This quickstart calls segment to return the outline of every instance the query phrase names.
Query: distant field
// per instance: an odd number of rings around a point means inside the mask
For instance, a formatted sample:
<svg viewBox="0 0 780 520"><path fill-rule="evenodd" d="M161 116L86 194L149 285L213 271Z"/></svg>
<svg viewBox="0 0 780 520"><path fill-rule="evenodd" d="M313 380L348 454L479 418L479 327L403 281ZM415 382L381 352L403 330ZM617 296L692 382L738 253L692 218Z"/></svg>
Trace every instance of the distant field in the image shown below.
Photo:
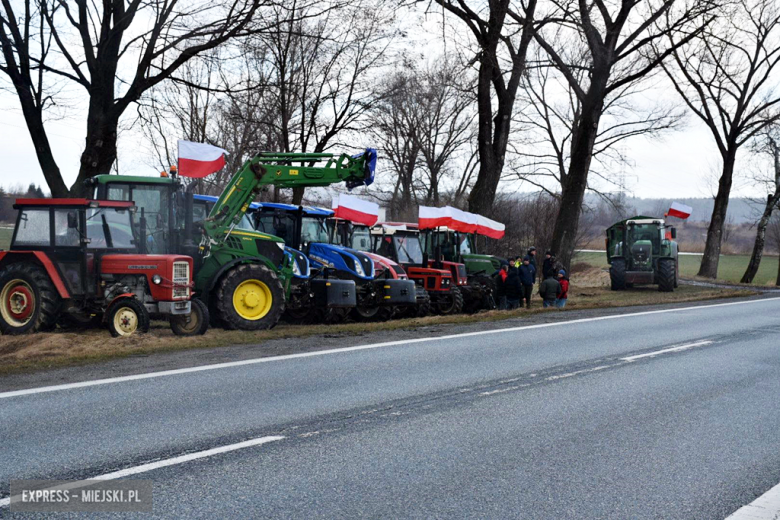
<svg viewBox="0 0 780 520"><path fill-rule="evenodd" d="M8 249L10 245L11 240L13 233L13 228L0 227L0 249Z"/></svg>
<svg viewBox="0 0 780 520"><path fill-rule="evenodd" d="M739 283L750 259L750 255L724 255L720 258L718 274L718 279L727 282ZM777 277L778 265L778 256L764 256L758 272L754 280L755 285L774 285ZM695 255L681 255L679 259L680 265L680 273L682 277L691 278L696 276L701 262L701 256ZM605 253L577 253L573 263L582 262L598 267L608 267Z"/></svg>

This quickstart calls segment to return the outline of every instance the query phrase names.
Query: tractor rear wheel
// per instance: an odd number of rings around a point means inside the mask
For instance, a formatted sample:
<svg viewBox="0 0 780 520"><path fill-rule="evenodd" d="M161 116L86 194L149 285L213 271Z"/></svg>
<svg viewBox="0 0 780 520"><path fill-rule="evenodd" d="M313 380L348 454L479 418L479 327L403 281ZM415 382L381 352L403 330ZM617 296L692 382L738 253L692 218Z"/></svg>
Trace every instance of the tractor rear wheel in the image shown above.
<svg viewBox="0 0 780 520"><path fill-rule="evenodd" d="M611 290L616 291L625 290L627 286L626 279L626 264L624 259L613 259L610 269Z"/></svg>
<svg viewBox="0 0 780 520"><path fill-rule="evenodd" d="M130 297L124 297L112 303L109 307L106 313L106 321L109 331L113 337L124 337L139 333L144 333L148 332L150 325L150 317L148 312L145 307L134 298Z"/></svg>
<svg viewBox="0 0 780 520"><path fill-rule="evenodd" d="M49 331L54 329L60 312L62 301L46 271L37 265L31 264L14 263L3 267L0 271L0 330L5 334L21 334L30 332Z"/></svg>
<svg viewBox="0 0 780 520"><path fill-rule="evenodd" d="M285 309L285 296L283 286L276 273L264 265L256 264L241 264L228 272L221 280L216 296L217 300L216 304L218 317L228 328L244 330L263 330L272 328L277 324Z"/></svg>
<svg viewBox="0 0 780 520"><path fill-rule="evenodd" d="M432 310L432 306L430 297L426 291L424 298L417 302L416 313L414 313L413 317L425 317L431 314Z"/></svg>
<svg viewBox="0 0 780 520"><path fill-rule="evenodd" d="M675 284L676 273L675 272L675 264L673 260L668 258L664 258L658 260L658 270L659 292L673 292Z"/></svg>
<svg viewBox="0 0 780 520"><path fill-rule="evenodd" d="M437 313L441 315L452 315L460 313L463 309L464 303L463 295L459 287L451 287L449 294L438 299L436 303Z"/></svg>
<svg viewBox="0 0 780 520"><path fill-rule="evenodd" d="M188 315L172 315L169 320L171 328L175 335L180 336L188 336L203 335L208 329L210 320L208 308L200 299L193 299L191 302L191 313Z"/></svg>

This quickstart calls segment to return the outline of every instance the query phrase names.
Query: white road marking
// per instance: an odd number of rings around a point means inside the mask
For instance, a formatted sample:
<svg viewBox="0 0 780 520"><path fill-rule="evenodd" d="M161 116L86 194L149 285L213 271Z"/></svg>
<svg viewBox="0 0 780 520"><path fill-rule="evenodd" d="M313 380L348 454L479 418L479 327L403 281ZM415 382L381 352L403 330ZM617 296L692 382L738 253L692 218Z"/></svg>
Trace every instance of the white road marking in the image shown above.
<svg viewBox="0 0 780 520"><path fill-rule="evenodd" d="M632 356L620 358L623 361L630 362L639 359L650 357L672 352L677 352L697 347L708 345L713 343L713 341L707 340L688 344L672 347L656 351Z"/></svg>
<svg viewBox="0 0 780 520"><path fill-rule="evenodd" d="M445 340L553 327L576 324L669 313L675 313L730 306L762 303L778 301L780 297L763 299L649 311L625 314L620 314L531 325L422 338L400 340L318 351L252 359L147 373L66 384L34 388L0 393L0 399L58 391L147 379L264 363L268 363L380 348L394 346L405 346L416 343Z"/></svg>
<svg viewBox="0 0 780 520"><path fill-rule="evenodd" d="M545 379L548 381L552 381L560 379L566 378L585 373L593 372L601 370L615 366L616 365L605 365L596 367L572 372L559 375L550 376Z"/></svg>
<svg viewBox="0 0 780 520"><path fill-rule="evenodd" d="M749 504L745 505L729 516L725 520L780 520L780 483Z"/></svg>
<svg viewBox="0 0 780 520"><path fill-rule="evenodd" d="M238 450L284 439L284 436L265 436L237 443L179 456L171 458L124 469L117 471L62 485L51 489L76 489L90 485L87 481L102 480L112 480L126 477L170 466L177 465L192 461ZM0 507L9 506L12 497L8 497L0 500Z"/></svg>

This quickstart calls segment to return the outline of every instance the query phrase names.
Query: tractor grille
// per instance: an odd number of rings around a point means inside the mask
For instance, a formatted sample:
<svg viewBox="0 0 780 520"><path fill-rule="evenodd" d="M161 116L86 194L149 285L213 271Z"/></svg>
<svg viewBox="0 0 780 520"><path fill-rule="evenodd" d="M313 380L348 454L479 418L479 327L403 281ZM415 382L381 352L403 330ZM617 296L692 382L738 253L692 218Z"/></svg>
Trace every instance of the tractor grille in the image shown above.
<svg viewBox="0 0 780 520"><path fill-rule="evenodd" d="M188 262L174 262L173 267L173 274L172 279L174 284L173 293L173 299L185 299L189 297L190 270ZM184 287L178 286L183 285Z"/></svg>

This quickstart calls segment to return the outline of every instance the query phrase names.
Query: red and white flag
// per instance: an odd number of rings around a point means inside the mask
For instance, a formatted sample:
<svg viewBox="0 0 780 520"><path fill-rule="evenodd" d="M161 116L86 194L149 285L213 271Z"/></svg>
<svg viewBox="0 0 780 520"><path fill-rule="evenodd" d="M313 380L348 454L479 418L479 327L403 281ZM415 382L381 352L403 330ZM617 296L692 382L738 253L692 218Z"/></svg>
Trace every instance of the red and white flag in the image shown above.
<svg viewBox="0 0 780 520"><path fill-rule="evenodd" d="M672 217L676 217L682 219L686 219L691 216L692 211L692 207L677 202L673 202L668 212L667 211L667 216Z"/></svg>
<svg viewBox="0 0 780 520"><path fill-rule="evenodd" d="M445 227L449 225L451 218L445 208L437 208L433 207L419 206L418 211L418 225L419 229L428 229L440 227Z"/></svg>
<svg viewBox="0 0 780 520"><path fill-rule="evenodd" d="M225 166L225 162L224 155L228 153L223 149L218 147L206 144L187 141L183 140L178 140L178 174L185 177L202 178L218 171Z"/></svg>
<svg viewBox="0 0 780 520"><path fill-rule="evenodd" d="M505 233L505 225L477 214L478 221L477 233L494 239L499 239L503 237Z"/></svg>
<svg viewBox="0 0 780 520"><path fill-rule="evenodd" d="M340 218L369 226L373 226L377 222L379 214L379 208L378 204L347 194L339 194L339 196L333 199L332 206L334 212L334 216Z"/></svg>
<svg viewBox="0 0 780 520"><path fill-rule="evenodd" d="M467 233L473 233L477 231L478 227L478 215L469 212L463 211L453 207L447 206L443 209L447 210L450 217L450 222L448 225L449 229L456 231Z"/></svg>

